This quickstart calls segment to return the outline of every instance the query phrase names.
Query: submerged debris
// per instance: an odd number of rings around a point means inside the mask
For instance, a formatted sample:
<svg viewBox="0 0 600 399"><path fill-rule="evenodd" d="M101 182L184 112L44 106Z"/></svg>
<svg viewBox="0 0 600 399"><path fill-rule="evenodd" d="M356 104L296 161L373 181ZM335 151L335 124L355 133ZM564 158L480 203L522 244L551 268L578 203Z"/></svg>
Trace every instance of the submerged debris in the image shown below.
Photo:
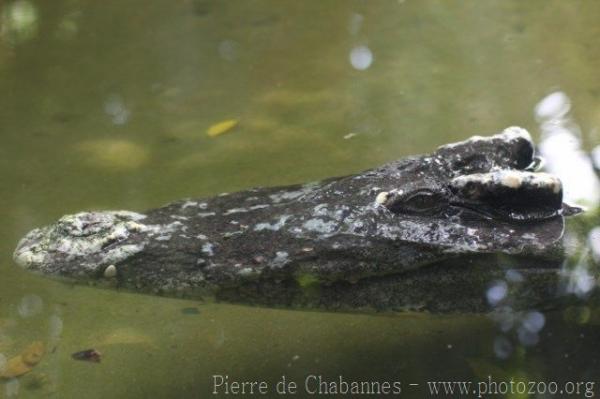
<svg viewBox="0 0 600 399"><path fill-rule="evenodd" d="M74 360L88 361L91 362L99 363L101 360L101 356L102 356L100 352L94 349L88 349L74 353L71 355Z"/></svg>

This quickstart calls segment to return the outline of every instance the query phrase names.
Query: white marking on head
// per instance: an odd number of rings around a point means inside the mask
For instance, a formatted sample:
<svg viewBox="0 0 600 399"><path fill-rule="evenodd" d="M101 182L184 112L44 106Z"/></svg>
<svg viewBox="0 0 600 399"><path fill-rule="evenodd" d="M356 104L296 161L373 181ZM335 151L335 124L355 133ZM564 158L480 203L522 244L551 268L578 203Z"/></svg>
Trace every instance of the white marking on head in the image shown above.
<svg viewBox="0 0 600 399"><path fill-rule="evenodd" d="M111 264L112 265L107 266L103 274L105 278L112 278L116 277L117 273L117 269L115 265Z"/></svg>
<svg viewBox="0 0 600 399"><path fill-rule="evenodd" d="M441 146L437 149L448 148L452 148L463 145L471 143L478 142L482 141L487 142L494 140L500 139L506 142L511 142L518 139L524 139L531 143L533 143L531 136L528 131L520 127L515 126L511 126L503 130L501 133L486 137L477 135L473 136L466 140Z"/></svg>
<svg viewBox="0 0 600 399"><path fill-rule="evenodd" d="M289 215L282 215L276 223L272 224L268 223L259 223L254 226L254 231L258 231L267 230L277 231L283 227L288 219L292 216Z"/></svg>
<svg viewBox="0 0 600 399"><path fill-rule="evenodd" d="M214 245L211 243L207 243L203 244L201 251L209 256L213 256L214 254L214 249L213 251Z"/></svg>
<svg viewBox="0 0 600 399"><path fill-rule="evenodd" d="M198 206L198 202L194 201L187 201L182 204L181 209L184 209L188 207L194 207Z"/></svg>
<svg viewBox="0 0 600 399"><path fill-rule="evenodd" d="M519 127L515 126L511 126L503 130L503 132L499 135L504 137L507 141L512 141L521 138L526 140L531 143L532 139L530 133L526 129Z"/></svg>
<svg viewBox="0 0 600 399"><path fill-rule="evenodd" d="M467 175L458 176L452 180L452 185L458 188L462 188L470 183L474 183L481 187L496 185L501 185L511 189L515 190L521 187L533 187L541 189L548 189L557 194L562 190L562 183L556 176L546 173L511 170L499 170L488 173L478 173Z"/></svg>
<svg viewBox="0 0 600 399"><path fill-rule="evenodd" d="M331 221L327 222L321 219L310 219L303 224L303 227L308 230L323 234L328 234L334 231L336 226L335 222Z"/></svg>
<svg viewBox="0 0 600 399"><path fill-rule="evenodd" d="M506 173L502 173L499 177L500 179L500 183L505 186L512 189L516 189L520 187L522 183L522 179L520 175L518 173L504 172Z"/></svg>
<svg viewBox="0 0 600 399"><path fill-rule="evenodd" d="M271 205L265 204L258 204L250 207L247 209L254 210L260 209L267 208Z"/></svg>
<svg viewBox="0 0 600 399"><path fill-rule="evenodd" d="M387 201L389 194L388 192L382 191L376 197L375 202L378 204L383 204Z"/></svg>
<svg viewBox="0 0 600 399"><path fill-rule="evenodd" d="M214 212L199 212L197 215L197 216L201 217L205 217L214 216L217 214Z"/></svg>
<svg viewBox="0 0 600 399"><path fill-rule="evenodd" d="M145 242L140 244L132 244L119 246L107 252L103 259L102 258L102 263L118 263L143 250L145 246Z"/></svg>
<svg viewBox="0 0 600 399"><path fill-rule="evenodd" d="M279 192L269 195L269 197L273 203L279 203L283 201L298 199L307 194L311 193L317 187L317 183L308 183L303 185L300 189L291 191L285 191Z"/></svg>
<svg viewBox="0 0 600 399"><path fill-rule="evenodd" d="M237 213L241 213L248 212L248 209L244 208L233 208L228 210L222 215L228 215Z"/></svg>
<svg viewBox="0 0 600 399"><path fill-rule="evenodd" d="M238 271L238 275L242 276L243 277L252 277L258 275L259 273L258 271L253 269L254 268L246 267L244 268L243 268ZM241 267L241 264L236 264L235 266Z"/></svg>
<svg viewBox="0 0 600 399"><path fill-rule="evenodd" d="M287 252L283 251L277 251L275 257L272 262L272 265L278 267L282 266L289 262L289 255Z"/></svg>

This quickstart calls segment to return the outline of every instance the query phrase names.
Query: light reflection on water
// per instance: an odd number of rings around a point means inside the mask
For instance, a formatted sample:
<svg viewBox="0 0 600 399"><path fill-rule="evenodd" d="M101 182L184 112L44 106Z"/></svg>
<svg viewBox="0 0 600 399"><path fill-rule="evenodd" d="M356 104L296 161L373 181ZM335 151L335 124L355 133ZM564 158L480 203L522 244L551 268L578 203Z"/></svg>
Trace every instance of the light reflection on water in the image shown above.
<svg viewBox="0 0 600 399"><path fill-rule="evenodd" d="M532 309L519 313L504 309L492 318L478 315L431 316L407 315L396 317L318 313L199 304L200 314L182 314L189 302L66 286L23 273L14 267L10 255L18 239L27 231L69 213L96 208L148 209L182 197L196 197L261 185L284 184L355 172L405 155L429 151L446 142L498 131L509 125L522 125L547 144L551 168L583 162L562 179L591 208L598 200L597 184L586 152L600 142L597 22L600 6L594 3L545 2L543 13L535 2L453 4L440 2L301 2L189 1L146 4L105 2L105 8L77 1L44 2L21 0L2 3L0 38L0 91L0 130L3 140L0 150L1 211L0 246L0 359L10 360L32 341L44 340L48 352L33 373L0 383L0 390L6 397L197 397L207 393L211 373L229 373L243 379L275 379L285 374L300 381L309 372L376 380L394 377L405 381L480 377L489 372L544 378L592 378L598 375L596 360L600 313L596 306L576 305L555 313ZM596 284L598 250L596 224L591 213L583 228L568 224L569 253L575 261L565 265L566 289L585 298ZM501 303L518 277L507 272L505 281L490 282L489 303ZM232 118L240 121L236 131L211 139L204 134L208 126ZM69 354L92 346L104 353L101 365L74 361ZM557 130L576 138L548 148ZM560 26L560 33L548 40L548 26Z"/></svg>
<svg viewBox="0 0 600 399"><path fill-rule="evenodd" d="M539 147L540 153L544 158L547 164L546 169L560 178L563 183L563 198L565 202L595 208L600 200L600 182L593 168L591 157L582 148L581 135L581 129L570 115L571 101L565 93L559 91L549 94L538 103L535 109L535 115L540 127L541 134Z"/></svg>

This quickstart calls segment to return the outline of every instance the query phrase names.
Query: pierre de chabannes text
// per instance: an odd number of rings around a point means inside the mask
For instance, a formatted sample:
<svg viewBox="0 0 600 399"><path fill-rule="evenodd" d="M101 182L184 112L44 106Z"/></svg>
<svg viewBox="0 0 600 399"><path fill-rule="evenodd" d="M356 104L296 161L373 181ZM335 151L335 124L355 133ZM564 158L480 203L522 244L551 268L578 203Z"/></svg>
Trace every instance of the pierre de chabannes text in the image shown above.
<svg viewBox="0 0 600 399"><path fill-rule="evenodd" d="M429 381L422 383L404 383L400 381L358 381L340 375L334 378L327 378L321 375L309 374L299 382L284 375L276 382L270 382L257 380L251 381L232 380L228 375L212 375L212 395L265 395L271 393L288 396L297 395L357 395L401 395L405 389L412 391L423 389L430 396L457 396L482 398L500 395L525 395L572 396L590 398L595 397L595 381L546 381L516 380L512 378L507 381L497 380L490 376L485 380L476 382L468 381Z"/></svg>

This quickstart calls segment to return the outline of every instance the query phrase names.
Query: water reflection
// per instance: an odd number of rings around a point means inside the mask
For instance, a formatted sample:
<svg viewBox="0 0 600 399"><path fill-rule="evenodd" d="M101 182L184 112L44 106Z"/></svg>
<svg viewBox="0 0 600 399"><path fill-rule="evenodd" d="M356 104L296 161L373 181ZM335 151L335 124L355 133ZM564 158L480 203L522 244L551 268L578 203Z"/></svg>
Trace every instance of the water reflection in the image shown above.
<svg viewBox="0 0 600 399"><path fill-rule="evenodd" d="M594 170L590 156L583 151L580 127L570 115L571 107L571 100L564 92L558 91L548 95L538 102L535 108L535 116L540 126L541 134L540 151L546 162L546 167L550 172L559 176L563 184L563 195L564 201L585 205L588 209L587 215L581 215L579 219L592 218L598 208L600 197L600 182ZM565 242L567 257L562 272L565 282L565 291L581 298L587 297L596 286L596 274L594 266L591 261L597 259L599 230L596 226L587 232L587 237L580 238L575 232L566 232L565 237Z"/></svg>
<svg viewBox="0 0 600 399"><path fill-rule="evenodd" d="M596 286L596 276L592 274L591 267L586 253L584 249L584 256L581 257L573 267L567 260L563 269L563 274L566 280L566 292L574 294L580 298L584 298L588 296Z"/></svg>
<svg viewBox="0 0 600 399"><path fill-rule="evenodd" d="M68 40L73 39L78 35L80 28L79 26L82 15L81 11L74 11L64 16L64 17L59 23L55 34L58 39L63 40Z"/></svg>
<svg viewBox="0 0 600 399"><path fill-rule="evenodd" d="M540 333L546 323L546 317L539 310L523 311L517 312L507 306L502 306L491 313L491 317L497 324L499 329L502 333L507 334L496 338L493 344L494 352L498 358L506 359L513 353L513 345L509 337L514 335L518 343L526 347L538 344L540 340Z"/></svg>
<svg viewBox="0 0 600 399"><path fill-rule="evenodd" d="M571 102L568 96L563 92L558 91L550 94L541 100L535 107L535 115L541 131L541 140L539 144L539 149L546 162L546 169L560 178L563 184L563 197L565 202L596 207L600 199L600 183L594 171L589 156L582 150L581 133L580 128L570 116Z"/></svg>
<svg viewBox="0 0 600 399"><path fill-rule="evenodd" d="M600 172L600 145L596 145L598 146L594 147L591 153L592 159L593 164L596 171L598 173L599 170Z"/></svg>
<svg viewBox="0 0 600 399"><path fill-rule="evenodd" d="M52 347L56 346L60 340L62 334L63 328L63 322L61 317L55 314L54 314L49 317L48 324L48 334L49 346Z"/></svg>
<svg viewBox="0 0 600 399"><path fill-rule="evenodd" d="M494 341L493 348L496 356L501 359L506 359L510 357L514 349L513 345L508 338L502 336L498 336Z"/></svg>
<svg viewBox="0 0 600 399"><path fill-rule="evenodd" d="M116 125L122 125L128 122L131 112L126 106L121 96L115 94L108 97L104 105L104 109L107 115L111 118L112 122Z"/></svg>
<svg viewBox="0 0 600 399"><path fill-rule="evenodd" d="M7 365L7 359L5 355L1 353L0 354L0 374L4 373L6 369Z"/></svg>
<svg viewBox="0 0 600 399"><path fill-rule="evenodd" d="M277 374L291 360L298 373L314 369L381 376L394 373L414 377L441 376L446 378L470 372L463 358L492 356L520 363L515 372L545 377L568 372L563 356L568 350L573 374L598 373L592 362L597 342L598 311L591 304L570 308L558 328L553 328L548 314L541 332L522 321L527 316L504 306L513 286L523 282L517 271L510 271L486 294L502 315L495 326L473 316L409 318L405 319L275 311L217 306L194 318L180 315L179 306L160 298L141 298L70 288L25 276L14 269L9 255L21 234L65 213L98 206L148 209L187 195L194 197L256 185L284 184L353 172L480 132L492 132L509 123L527 123L537 96L558 85L568 88L582 126L597 126L598 37L594 29L598 5L548 2L542 14L537 4L413 2L346 3L342 2L215 2L198 0L140 6L133 3L107 1L107 7L93 7L91 3L16 1L2 2L0 35L1 99L3 210L1 283L0 350L5 359L39 335L62 345L40 363L60 388L60 397L204 397L204 375L233 368L252 378ZM77 350L126 327L148 333L160 348L144 351L122 344L106 348L111 367L96 370L72 364L68 349ZM587 240L576 233L568 251L583 266L572 274L571 290L584 294L593 287L591 264L598 259L596 232ZM536 113L541 124L556 119L576 136L581 132L568 122L572 102L561 92L540 105ZM205 128L225 116L243 117L244 129L221 140L203 140ZM25 379L0 383L0 394L38 397L46 393L29 389ZM35 308L36 300L22 300L33 292L44 300L42 311L30 317L20 317ZM558 154L567 148L581 150L581 137L574 143L554 145ZM520 336L526 344L540 338L537 351L524 351ZM561 26L561 34L548 41L548 26ZM592 255L580 256L588 241ZM571 185L574 174L562 179ZM164 146L167 133L175 137ZM577 341L580 330L588 339ZM564 324L583 328L570 331ZM55 308L65 302L64 312Z"/></svg>
<svg viewBox="0 0 600 399"><path fill-rule="evenodd" d="M589 231L588 238L588 244L591 251L594 262L600 263L600 226L596 226Z"/></svg>
<svg viewBox="0 0 600 399"><path fill-rule="evenodd" d="M532 333L539 333L545 325L545 316L541 312L537 311L526 312L521 322L521 327L528 331Z"/></svg>
<svg viewBox="0 0 600 399"><path fill-rule="evenodd" d="M517 336L520 343L524 346L534 346L538 344L540 340L540 338L538 334L527 329L522 326L518 328L517 332Z"/></svg>
<svg viewBox="0 0 600 399"><path fill-rule="evenodd" d="M506 278L509 282L516 283L521 283L524 281L524 277L519 271L512 269L510 269L506 271Z"/></svg>
<svg viewBox="0 0 600 399"><path fill-rule="evenodd" d="M42 298L35 294L31 294L23 297L20 302L17 309L20 316L25 318L33 316L39 314L43 309L43 302Z"/></svg>
<svg viewBox="0 0 600 399"><path fill-rule="evenodd" d="M362 14L356 13L352 13L349 19L348 26L348 31L350 35L354 36L358 35L362 27L364 21L364 17Z"/></svg>
<svg viewBox="0 0 600 399"><path fill-rule="evenodd" d="M19 393L20 385L19 381L15 378L11 378L5 385L5 394L7 398L9 398L16 397Z"/></svg>
<svg viewBox="0 0 600 399"><path fill-rule="evenodd" d="M363 45L364 46L358 46L352 49L350 53L350 62L353 67L358 70L364 70L368 69L371 65L373 61L373 55L371 51L368 47Z"/></svg>
<svg viewBox="0 0 600 399"><path fill-rule="evenodd" d="M17 45L35 37L38 29L38 13L36 8L32 2L25 0L18 0L16 1L7 3L2 10L0 29L0 34L10 45Z"/></svg>
<svg viewBox="0 0 600 399"><path fill-rule="evenodd" d="M221 57L227 61L234 61L238 58L239 48L239 44L232 40L224 40L219 43L218 48L218 52Z"/></svg>
<svg viewBox="0 0 600 399"><path fill-rule="evenodd" d="M600 257L600 229L597 225L596 214L600 198L600 183L594 171L590 157L582 148L581 131L578 125L571 116L572 102L564 92L556 91L541 99L535 107L534 114L541 132L539 150L545 161L544 167L551 173L559 176L563 184L563 197L565 202L585 205L589 211L568 222L579 225L578 229L571 229L564 234L565 259L558 273L561 279L560 285L556 287L556 295L563 299L575 297L580 299L580 306L569 308L563 312L565 319L578 324L589 323L591 311L588 306L583 306L597 287L598 271L596 265ZM514 354L513 341L524 347L541 345L542 331L547 323L547 316L539 310L534 309L524 312L516 312L504 304L511 291L511 285L523 282L523 277L519 271L509 269L506 273L506 281L499 281L493 284L486 293L489 303L498 308L490 315L503 334L493 341L493 349L496 356L501 359L506 359Z"/></svg>
<svg viewBox="0 0 600 399"><path fill-rule="evenodd" d="M508 286L506 282L502 280L492 283L492 286L487 290L486 294L488 302L491 306L495 306L501 302L506 296L508 292Z"/></svg>

